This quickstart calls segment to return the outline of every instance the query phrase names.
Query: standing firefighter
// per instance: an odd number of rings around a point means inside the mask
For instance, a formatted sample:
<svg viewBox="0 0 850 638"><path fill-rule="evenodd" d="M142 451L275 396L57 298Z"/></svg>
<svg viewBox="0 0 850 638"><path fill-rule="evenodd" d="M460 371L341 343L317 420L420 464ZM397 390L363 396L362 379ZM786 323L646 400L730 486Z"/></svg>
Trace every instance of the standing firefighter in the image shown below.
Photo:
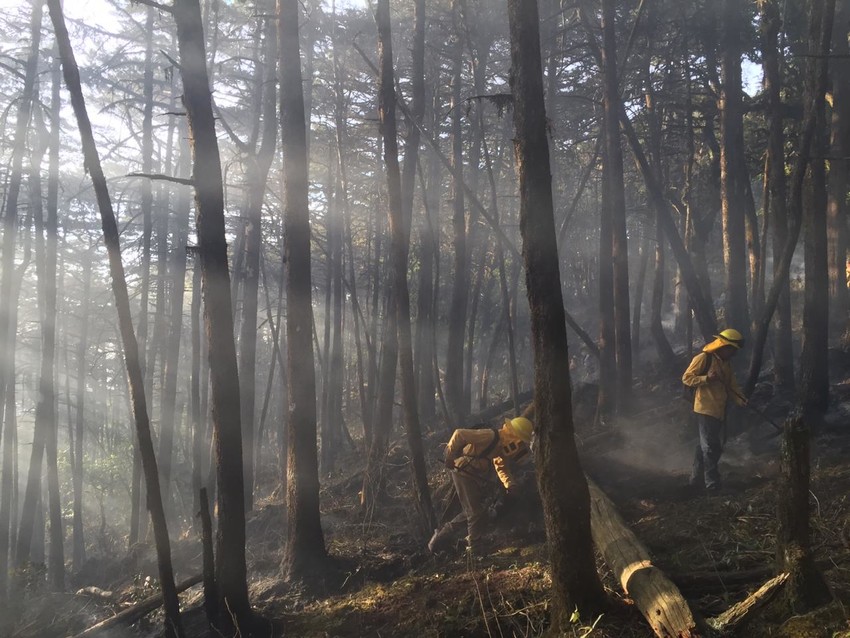
<svg viewBox="0 0 850 638"><path fill-rule="evenodd" d="M522 416L506 420L500 429L457 429L447 444L444 463L451 472L452 480L463 511L436 531L427 545L431 552L439 551L466 523L468 551L481 554L482 537L486 524L485 498L490 468L494 467L501 483L510 495L516 489L516 481L512 472L512 466L528 454L533 432L533 426L530 420Z"/></svg>
<svg viewBox="0 0 850 638"><path fill-rule="evenodd" d="M718 465L723 445L722 438L727 404L730 397L739 405L744 406L746 402L737 383L729 361L743 347L743 337L736 329L725 329L695 357L683 375L682 382L694 390L693 411L698 418L699 435L690 482L691 486L698 487L704 482L705 488L712 491L720 490L720 479Z"/></svg>

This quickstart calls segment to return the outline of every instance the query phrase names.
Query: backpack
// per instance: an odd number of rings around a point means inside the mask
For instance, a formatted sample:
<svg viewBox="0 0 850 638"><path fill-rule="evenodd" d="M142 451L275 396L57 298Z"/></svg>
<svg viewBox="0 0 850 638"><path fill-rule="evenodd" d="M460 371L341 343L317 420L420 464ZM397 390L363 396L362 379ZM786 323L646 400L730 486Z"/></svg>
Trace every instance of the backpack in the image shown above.
<svg viewBox="0 0 850 638"><path fill-rule="evenodd" d="M492 426L488 423L484 422L473 425L470 429L488 429L492 431L494 435L493 439L479 455L477 455L477 458L486 458L489 453L496 447L500 439L499 434L500 427Z"/></svg>
<svg viewBox="0 0 850 638"><path fill-rule="evenodd" d="M683 388L682 395L682 399L688 402L692 407L695 402L696 387L682 384ZM698 375L706 375L711 366L711 355L706 354L703 366Z"/></svg>

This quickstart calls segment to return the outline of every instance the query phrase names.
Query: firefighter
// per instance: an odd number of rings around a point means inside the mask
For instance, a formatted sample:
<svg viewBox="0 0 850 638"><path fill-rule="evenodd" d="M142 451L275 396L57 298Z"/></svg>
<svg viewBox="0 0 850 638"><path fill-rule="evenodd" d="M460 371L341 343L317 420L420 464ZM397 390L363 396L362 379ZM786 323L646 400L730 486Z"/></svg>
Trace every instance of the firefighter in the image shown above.
<svg viewBox="0 0 850 638"><path fill-rule="evenodd" d="M741 333L729 327L721 332L695 356L683 375L682 382L687 386L694 389L693 410L697 418L699 430L699 439L696 449L693 467L689 483L693 487L703 486L710 491L720 490L721 483L718 466L723 444L723 431L727 405L730 398L743 408L748 402L742 394L730 365L730 360L743 346L744 341Z"/></svg>
<svg viewBox="0 0 850 638"><path fill-rule="evenodd" d="M517 483L512 469L515 464L528 454L534 427L528 418L521 416L513 419L506 419L501 428L469 429L457 429L447 444L444 463L449 470L462 510L456 517L435 531L428 544L429 551L436 552L448 542L465 524L467 533L467 550L473 554L480 554L482 550L482 538L486 524L486 509L484 501L489 481L490 467L494 468L501 483L510 496L515 492Z"/></svg>

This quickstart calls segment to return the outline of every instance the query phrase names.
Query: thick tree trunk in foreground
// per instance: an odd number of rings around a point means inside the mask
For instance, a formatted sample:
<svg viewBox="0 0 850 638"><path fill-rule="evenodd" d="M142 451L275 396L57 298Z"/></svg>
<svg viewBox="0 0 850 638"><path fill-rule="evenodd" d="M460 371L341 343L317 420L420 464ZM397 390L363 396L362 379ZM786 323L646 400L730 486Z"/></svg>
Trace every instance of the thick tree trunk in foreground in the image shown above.
<svg viewBox="0 0 850 638"><path fill-rule="evenodd" d="M696 622L687 603L677 587L662 571L652 564L650 554L624 522L609 499L592 481L588 480L591 500L591 524L594 543L620 583L625 593L630 597L649 623L656 635L662 638L673 636L680 638L697 637Z"/></svg>
<svg viewBox="0 0 850 638"><path fill-rule="evenodd" d="M539 41L539 20L536 0L508 0L512 64L511 85L514 97L515 148L520 180L521 229L531 323L534 364L534 397L537 443L535 455L552 566L553 595L552 623L555 631L567 631L572 612L577 609L583 618L590 618L600 609L603 593L594 563L590 525L590 504L587 484L579 462L574 436L567 341L557 253Z"/></svg>
<svg viewBox="0 0 850 638"><path fill-rule="evenodd" d="M148 504L153 525L160 580L165 606L165 637L170 638L183 636L170 553L170 544L160 492L158 474L153 446L141 371L138 346L133 329L131 312L121 255L118 230L105 177L102 170L84 100L78 71L59 0L47 0L63 66L63 73L79 128L86 165L91 175L101 216L105 243L107 247L112 284L128 376L132 406L148 491Z"/></svg>
<svg viewBox="0 0 850 638"><path fill-rule="evenodd" d="M283 157L285 260L287 283L287 313L286 317L288 396L287 470L286 479L287 539L282 568L287 580L311 580L317 577L327 558L319 511L319 487L316 436L316 390L312 336L310 229L308 194L308 163L306 125L298 34L299 0L278 0L280 59L280 97L281 136Z"/></svg>
<svg viewBox="0 0 850 638"><path fill-rule="evenodd" d="M245 549L245 516L239 386L230 293L221 166L204 47L204 37L198 0L175 0L174 11L180 55L185 107L187 112L192 146L199 257L202 269L204 312L208 343L218 498L218 524L216 536L216 573L220 610L229 609L229 614L221 620L226 626L233 622L238 628L250 620L251 612L248 596Z"/></svg>

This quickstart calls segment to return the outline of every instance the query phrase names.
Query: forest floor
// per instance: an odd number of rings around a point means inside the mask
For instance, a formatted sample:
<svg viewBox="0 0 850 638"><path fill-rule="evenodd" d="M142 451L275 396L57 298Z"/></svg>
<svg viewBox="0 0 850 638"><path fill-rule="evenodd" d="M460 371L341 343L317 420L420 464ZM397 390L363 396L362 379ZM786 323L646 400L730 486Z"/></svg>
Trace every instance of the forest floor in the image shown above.
<svg viewBox="0 0 850 638"><path fill-rule="evenodd" d="M550 579L541 518L531 499L491 520L496 548L481 560L469 560L461 550L434 556L425 550L426 534L416 526L402 442L390 452L388 499L371 515L365 515L358 501L363 454L351 453L341 460L343 470L325 481L322 493L322 520L332 565L320 594L283 586L278 576L285 525L283 506L274 496L260 503L248 522L248 557L252 601L262 616L274 620L279 634L304 638L530 636L542 635L547 625ZM749 412L737 414L720 464L725 486L719 494L696 493L686 487L696 437L675 379L651 380L651 373L637 389L636 417L619 423L616 431L601 437L589 427L591 419L578 391L577 428L585 470L614 501L626 521L650 551L656 564L676 581L695 612L711 618L756 589L769 577L774 555L779 440L771 426ZM750 637L850 638L850 356L835 352L833 370L841 370L833 385L831 407L824 426L814 435L812 452L811 519L814 554L835 596L835 603L807 615L772 617L769 609L737 632ZM113 589L112 603L105 606L99 596L46 595L13 636L68 636L152 590L145 574L156 576L149 549L145 555L93 565L89 574L78 574L75 582ZM572 637L641 638L654 635L600 558L596 560L611 604L600 618L577 618ZM439 460L445 432L428 435L427 443L436 511L442 515L450 488ZM200 543L189 537L173 545L179 579L190 575L199 565ZM761 384L753 401L780 423L790 404ZM206 636L197 586L183 597L191 636ZM161 622L154 614L131 628L105 634L113 638L154 635Z"/></svg>

